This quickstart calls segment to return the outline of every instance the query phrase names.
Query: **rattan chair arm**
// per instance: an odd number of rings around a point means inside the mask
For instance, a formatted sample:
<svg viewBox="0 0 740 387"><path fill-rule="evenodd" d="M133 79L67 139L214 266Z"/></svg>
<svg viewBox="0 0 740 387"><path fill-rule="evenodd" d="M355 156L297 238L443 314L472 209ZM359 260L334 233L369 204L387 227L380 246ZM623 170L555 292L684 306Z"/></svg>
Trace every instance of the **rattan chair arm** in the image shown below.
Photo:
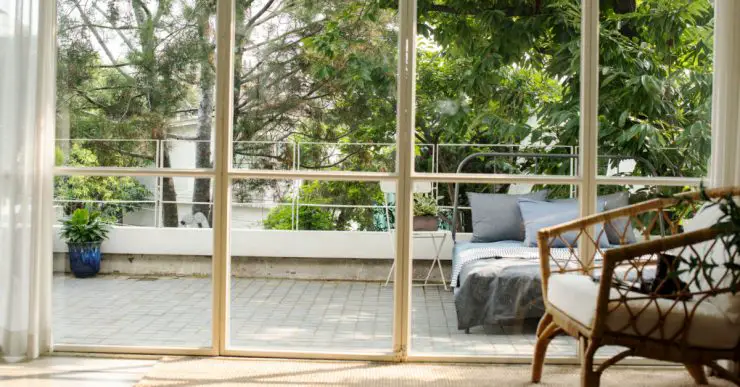
<svg viewBox="0 0 740 387"><path fill-rule="evenodd" d="M592 335L599 337L603 334L608 313L611 296L611 290L615 282L615 269L626 261L648 256L648 257L674 249L697 244L715 239L723 233L719 228L710 227L694 231L653 240L641 242L607 250L603 254L604 259L598 294L595 318L592 329ZM697 292L696 295L704 295L709 292ZM730 289L722 289L723 292Z"/></svg>
<svg viewBox="0 0 740 387"><path fill-rule="evenodd" d="M540 232L538 235L538 242L540 259L541 279L542 290L543 298L546 302L547 289L548 289L549 278L551 273L550 264L550 248L548 242L548 237L544 234Z"/></svg>
<svg viewBox="0 0 740 387"><path fill-rule="evenodd" d="M736 196L740 196L740 186L729 186L727 187L723 187L707 189L704 190L704 194L710 198L718 198L727 196L728 194L734 197ZM692 192L687 192L674 195L677 198L685 200L703 200L702 191L690 191Z"/></svg>
<svg viewBox="0 0 740 387"><path fill-rule="evenodd" d="M692 245L715 239L722 234L721 229L710 227L694 231L636 243L619 247L609 249L603 252L604 263L604 267L611 266L616 266L624 261L648 255L661 253L666 251L685 246Z"/></svg>
<svg viewBox="0 0 740 387"><path fill-rule="evenodd" d="M551 249L547 235L539 232L538 237L539 259L540 263L541 281L543 294L546 295L550 276L552 272L553 258L550 253ZM570 263L579 265L562 268L557 272L562 273L566 272L571 274L576 273L584 275L589 275L594 267L593 265L587 266L577 259L573 259Z"/></svg>
<svg viewBox="0 0 740 387"><path fill-rule="evenodd" d="M619 218L627 216L634 216L651 210L669 207L679 201L678 199L670 198L657 198L636 204L607 211L580 218L572 221L541 229L538 234L548 239L552 237L556 237L567 232L580 230L593 225L600 224Z"/></svg>
<svg viewBox="0 0 740 387"><path fill-rule="evenodd" d="M547 294L548 283L551 272L550 263L550 240L570 231L579 231L589 226L626 216L632 216L655 209L664 208L676 202L678 199L666 198L660 198L647 201L641 203L604 212L554 226L540 229L538 233L538 240L542 281L543 294ZM578 270L584 273L590 272L593 266L586 267L583 262L579 260L581 266Z"/></svg>
<svg viewBox="0 0 740 387"><path fill-rule="evenodd" d="M703 199L701 192L695 191L680 194L667 198L658 198L628 206L595 214L551 227L541 229L539 234L545 234L547 238L555 237L569 231L580 230L590 226L609 221L626 216L635 216L646 212L652 210L670 207L682 200L691 200L698 201ZM707 189L703 192L710 198L717 198L726 196L729 194L733 196L740 196L740 187L722 187L724 188Z"/></svg>

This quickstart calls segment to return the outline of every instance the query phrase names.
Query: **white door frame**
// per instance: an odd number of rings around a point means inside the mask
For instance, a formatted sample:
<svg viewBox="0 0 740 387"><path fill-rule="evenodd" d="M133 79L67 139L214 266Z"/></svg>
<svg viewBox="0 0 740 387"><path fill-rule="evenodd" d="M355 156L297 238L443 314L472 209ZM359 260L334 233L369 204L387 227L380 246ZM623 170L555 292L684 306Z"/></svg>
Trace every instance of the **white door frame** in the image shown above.
<svg viewBox="0 0 740 387"><path fill-rule="evenodd" d="M598 25L599 0L583 0L581 26L581 117L579 143L579 170L577 176L544 176L497 174L418 173L414 171L415 85L416 45L416 0L399 0L397 142L397 168L395 172L378 172L235 170L232 165L233 53L235 0L219 0L217 6L216 117L214 169L182 169L97 167L93 168L55 167L55 175L185 177L214 179L214 228L212 275L213 290L212 307L212 344L210 348L185 348L71 345L55 346L58 351L190 355L212 355L401 361L530 362L528 358L481 356L425 356L409 355L411 339L411 296L412 250L411 226L413 193L412 184L417 182L566 184L576 186L580 192L582 216L595 213L597 186L605 184L621 184L676 186L698 185L700 178L615 177L599 176L597 172L598 136ZM240 350L229 348L229 325L230 255L229 251L231 182L240 178L267 179L289 179L394 182L397 188L396 266L394 287L393 344L386 353L366 353L331 351L304 352L276 350ZM578 362L575 357L555 361L567 363Z"/></svg>

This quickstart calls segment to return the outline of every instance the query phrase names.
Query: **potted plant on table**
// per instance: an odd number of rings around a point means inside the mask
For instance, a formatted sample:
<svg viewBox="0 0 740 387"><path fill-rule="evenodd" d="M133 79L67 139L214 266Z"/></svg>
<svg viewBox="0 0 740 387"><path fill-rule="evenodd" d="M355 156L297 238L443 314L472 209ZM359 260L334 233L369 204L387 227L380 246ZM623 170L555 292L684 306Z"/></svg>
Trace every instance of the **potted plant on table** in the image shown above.
<svg viewBox="0 0 740 387"><path fill-rule="evenodd" d="M99 271L100 267L101 253L100 248L101 244L107 237L109 230L108 225L103 222L98 211L89 211L84 208L76 209L69 219L63 220L61 236L66 242L68 246L70 267L74 275L79 278L83 278L95 276Z"/></svg>
<svg viewBox="0 0 740 387"><path fill-rule="evenodd" d="M413 230L416 231L437 231L439 226L437 197L425 194L414 194L414 207Z"/></svg>

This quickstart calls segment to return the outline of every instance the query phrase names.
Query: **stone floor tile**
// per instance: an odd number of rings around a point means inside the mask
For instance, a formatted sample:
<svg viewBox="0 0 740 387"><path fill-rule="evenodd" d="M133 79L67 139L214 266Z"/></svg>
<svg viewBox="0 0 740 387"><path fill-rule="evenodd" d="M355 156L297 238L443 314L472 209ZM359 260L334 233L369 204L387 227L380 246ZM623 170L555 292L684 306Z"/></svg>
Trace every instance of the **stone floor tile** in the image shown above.
<svg viewBox="0 0 740 387"><path fill-rule="evenodd" d="M393 286L385 287L378 283L234 278L231 284L231 347L237 348L324 351L389 351L392 345L393 317ZM57 343L72 344L196 347L208 347L211 339L211 278L166 277L143 280L120 276L101 276L89 279L54 276L54 335ZM533 347L536 322L473 328L469 334L458 330L453 295L438 285L412 288L412 352L466 355L529 356ZM549 349L556 356L575 356L576 345L573 339L556 337Z"/></svg>

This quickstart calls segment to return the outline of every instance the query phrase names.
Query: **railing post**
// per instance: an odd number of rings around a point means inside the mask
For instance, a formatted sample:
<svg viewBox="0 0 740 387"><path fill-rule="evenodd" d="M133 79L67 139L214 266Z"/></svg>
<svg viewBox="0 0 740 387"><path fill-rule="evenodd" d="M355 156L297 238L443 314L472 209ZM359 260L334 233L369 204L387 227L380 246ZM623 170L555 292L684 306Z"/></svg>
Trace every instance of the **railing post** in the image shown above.
<svg viewBox="0 0 740 387"><path fill-rule="evenodd" d="M297 156L298 158L297 150L297 146L295 142L292 142L293 147L292 152L292 169L293 171L297 170Z"/></svg>
<svg viewBox="0 0 740 387"><path fill-rule="evenodd" d="M158 176L155 180L154 205L154 226L158 228L161 227L161 216L160 211L162 195L162 177ZM161 140L155 140L155 166L161 169L162 165L160 162L161 154Z"/></svg>
<svg viewBox="0 0 740 387"><path fill-rule="evenodd" d="M299 231L299 225L300 217L299 219L300 203L300 189L301 185L299 180L294 183L295 189L295 193L293 201L293 211L295 215L295 221L293 225L294 230Z"/></svg>
<svg viewBox="0 0 740 387"><path fill-rule="evenodd" d="M296 141L295 140L296 158L296 162L295 169L296 171L301 169L301 155L300 142Z"/></svg>

